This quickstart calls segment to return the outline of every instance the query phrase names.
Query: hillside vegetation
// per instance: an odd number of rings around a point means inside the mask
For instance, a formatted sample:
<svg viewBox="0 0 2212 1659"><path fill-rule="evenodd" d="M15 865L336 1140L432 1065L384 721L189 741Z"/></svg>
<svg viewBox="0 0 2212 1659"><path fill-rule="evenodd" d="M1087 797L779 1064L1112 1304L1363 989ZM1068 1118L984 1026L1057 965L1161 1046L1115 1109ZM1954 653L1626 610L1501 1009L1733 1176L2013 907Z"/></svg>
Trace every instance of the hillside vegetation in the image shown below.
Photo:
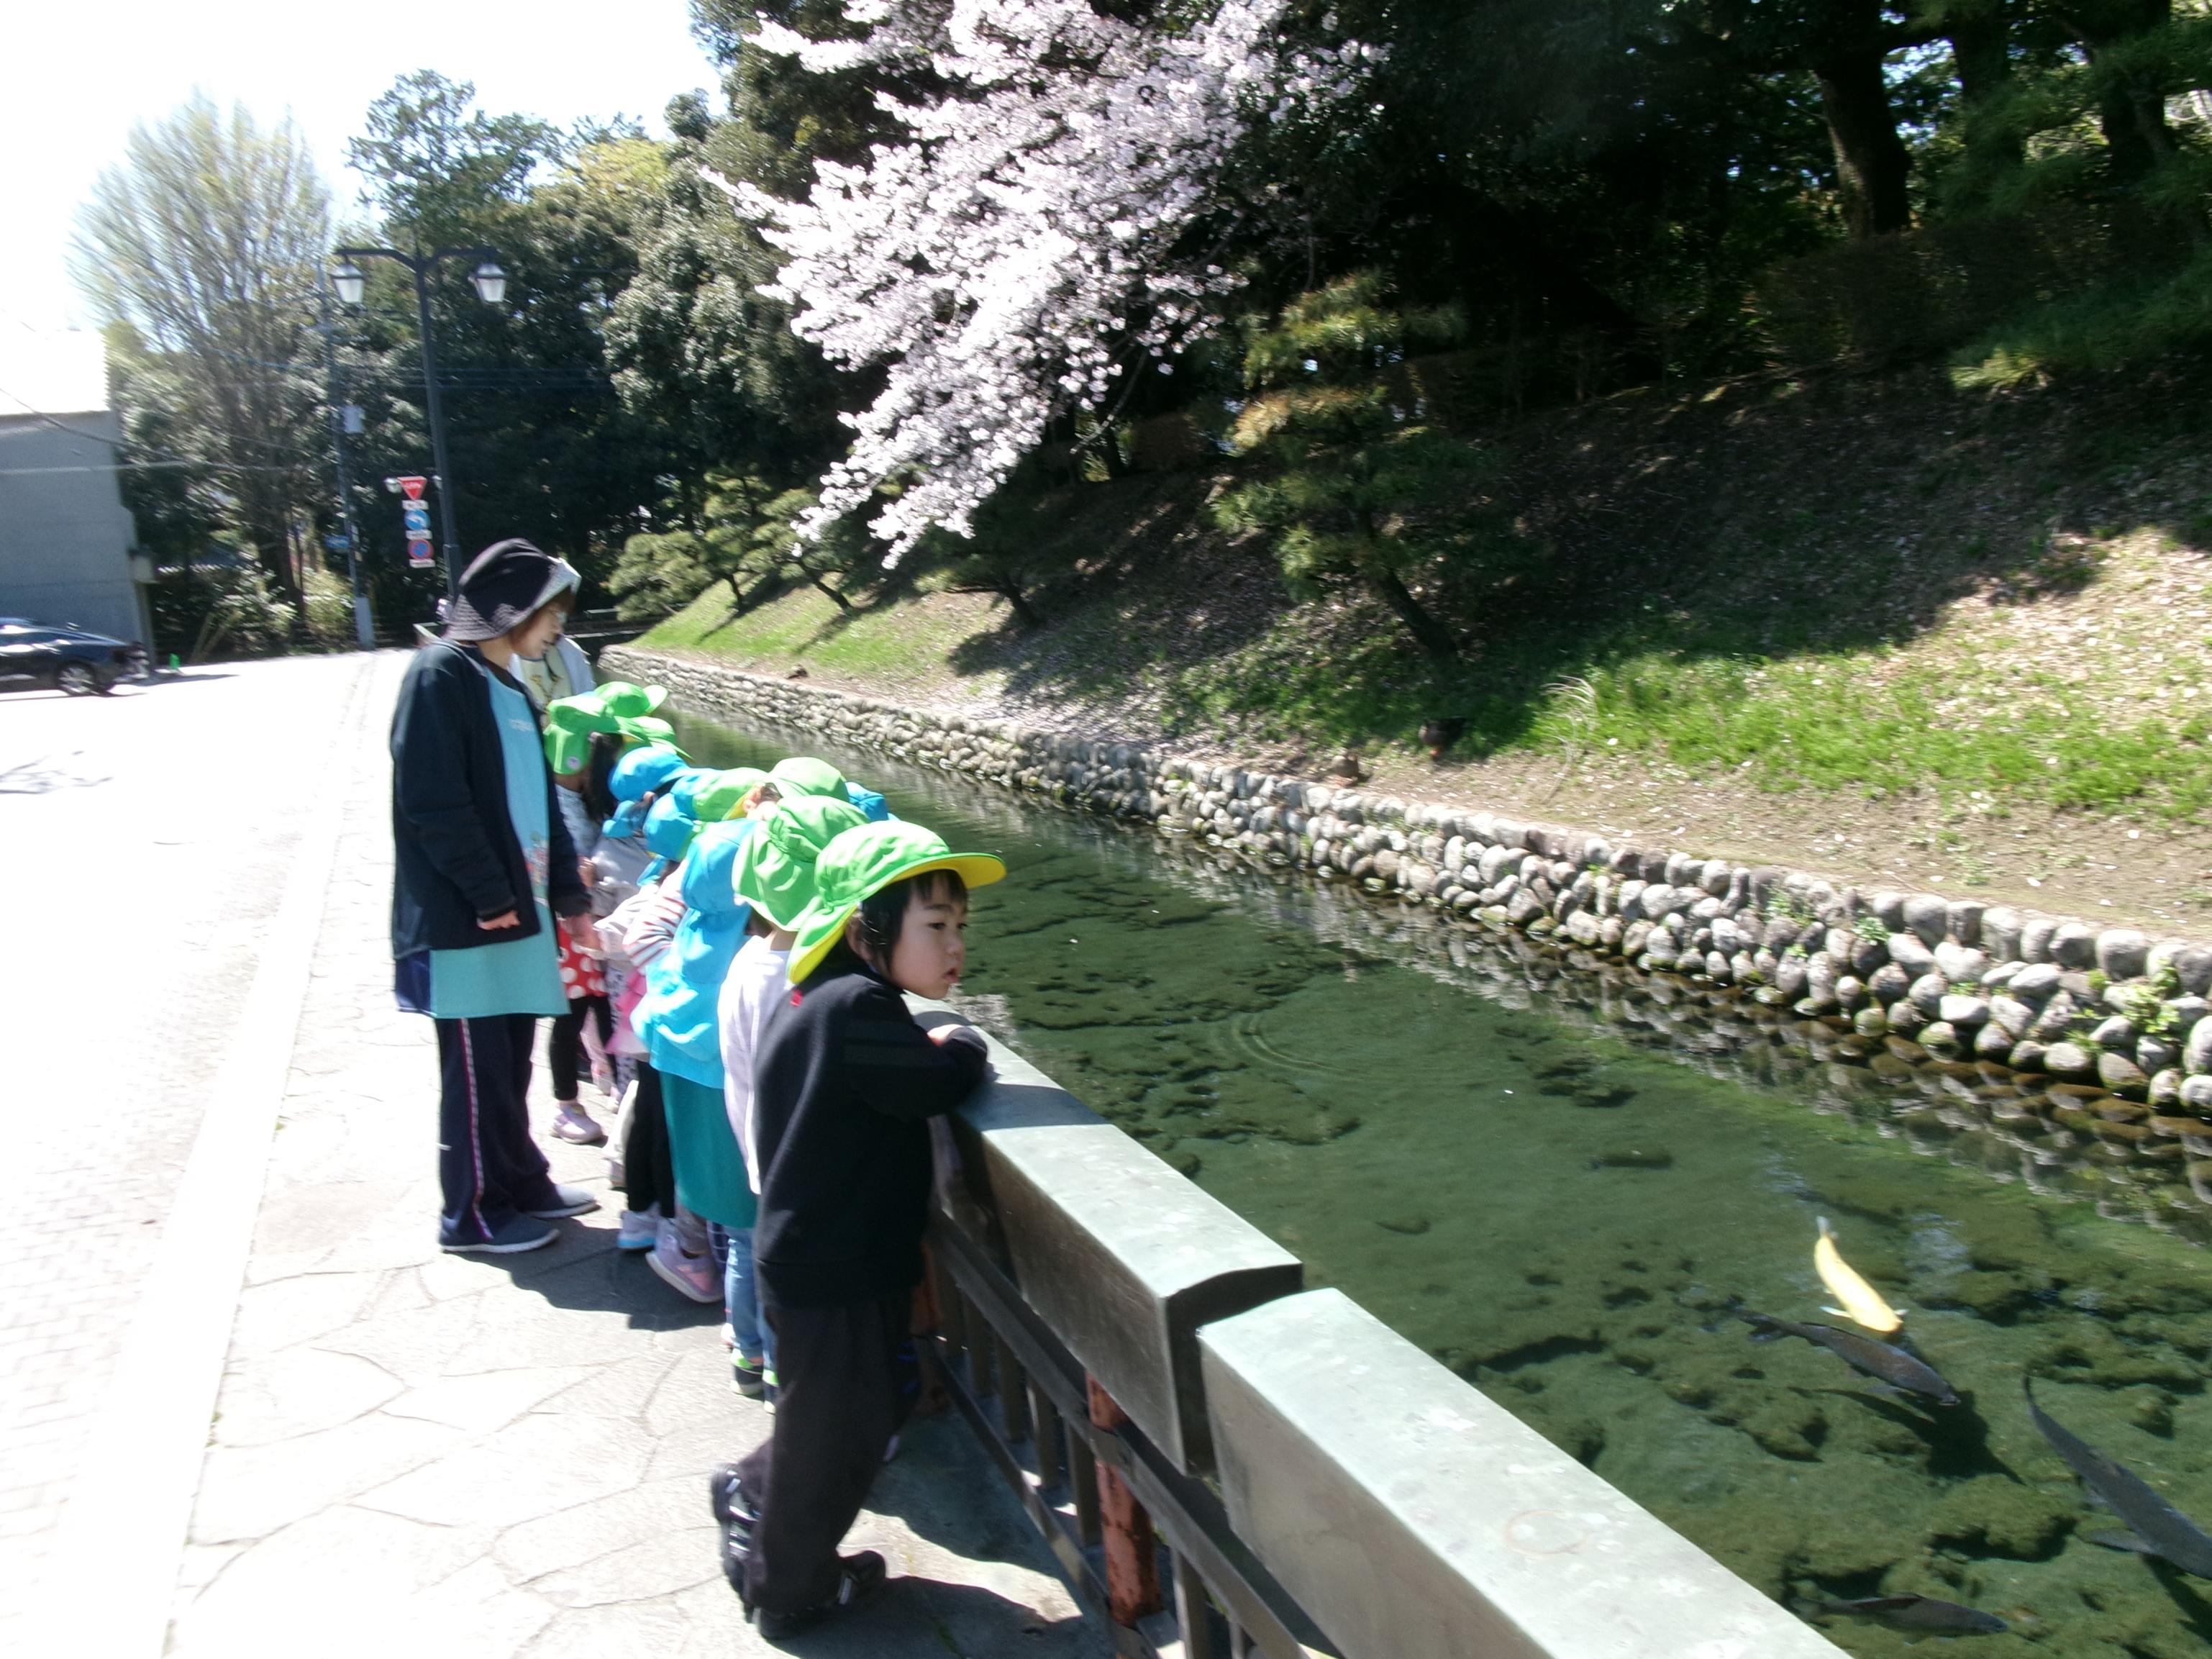
<svg viewBox="0 0 2212 1659"><path fill-rule="evenodd" d="M1978 882L2088 894L2093 866L2112 866L2094 896L2157 917L2212 899L2203 828L2212 790L2212 464L2203 450L2208 382L2190 374L2063 389L1960 392L1934 371L1880 378L1740 380L1695 392L1631 392L1498 427L1485 435L1501 460L1481 503L1510 552L1424 594L1469 642L1462 668L1437 668L1358 592L1299 601L1264 545L1208 527L1226 473L1175 471L1009 499L986 522L975 564L1018 572L1042 625L1024 626L1002 599L948 589L945 568L894 573L845 612L803 586L733 618L726 588L711 591L646 642L929 702L1328 769L1348 746L1389 781L1426 795L1504 799L1628 827L1796 842L1810 860ZM1417 731L1439 718L1465 722L1443 767L1427 764ZM2092 859L2083 837L2118 849Z"/></svg>

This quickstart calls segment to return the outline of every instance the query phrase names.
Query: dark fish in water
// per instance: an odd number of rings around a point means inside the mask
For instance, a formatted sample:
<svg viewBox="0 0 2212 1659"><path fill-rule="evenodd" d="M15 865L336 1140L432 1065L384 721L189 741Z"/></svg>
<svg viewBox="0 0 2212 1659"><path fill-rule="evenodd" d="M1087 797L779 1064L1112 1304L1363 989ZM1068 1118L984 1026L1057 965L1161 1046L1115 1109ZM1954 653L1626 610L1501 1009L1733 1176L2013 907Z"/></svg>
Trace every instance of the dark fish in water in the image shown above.
<svg viewBox="0 0 2212 1659"><path fill-rule="evenodd" d="M1915 1595L1835 1601L1810 1601L1799 1603L1801 1609L1825 1613L1872 1619L1899 1629L1958 1633L2002 1633L2009 1630L2006 1621L1991 1613L1943 1600Z"/></svg>
<svg viewBox="0 0 2212 1659"><path fill-rule="evenodd" d="M1796 1336L1830 1351L1856 1370L1893 1389L1923 1395L1947 1407L1957 1405L1960 1400L1947 1381L1922 1359L1903 1349L1855 1333L1823 1324L1794 1322L1740 1309L1740 1316L1772 1336Z"/></svg>
<svg viewBox="0 0 2212 1659"><path fill-rule="evenodd" d="M2100 1499L2125 1522L2129 1532L2114 1540L2115 1546L2160 1559L2194 1576L2212 1579L2212 1539L2136 1475L2059 1425L2036 1406L2028 1378L2021 1379L2032 1421L2057 1453Z"/></svg>

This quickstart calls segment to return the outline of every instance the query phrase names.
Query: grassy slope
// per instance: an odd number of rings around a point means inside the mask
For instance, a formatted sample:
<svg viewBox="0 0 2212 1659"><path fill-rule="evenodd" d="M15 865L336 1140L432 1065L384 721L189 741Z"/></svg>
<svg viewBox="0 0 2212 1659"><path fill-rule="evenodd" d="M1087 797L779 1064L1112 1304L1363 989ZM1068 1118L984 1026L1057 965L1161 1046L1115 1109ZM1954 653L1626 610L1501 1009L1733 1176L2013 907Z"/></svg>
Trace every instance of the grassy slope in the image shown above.
<svg viewBox="0 0 2212 1659"><path fill-rule="evenodd" d="M715 594L649 638L779 673L803 661L817 678L924 698L1306 762L1357 745L1386 779L1428 794L1514 799L1651 833L1703 828L1710 842L1752 811L1811 854L1881 872L2015 887L2067 889L2067 865L2108 867L2130 909L2163 919L2187 896L2212 899L2201 830L2212 796L2212 464L2203 449L2212 388L2197 380L1990 397L1913 374L1803 387L1743 382L1692 394L1641 392L1528 419L1494 434L1510 459L1495 506L1515 526L1510 578L1462 572L1431 586L1475 645L1464 672L1442 679L1426 669L1387 617L1356 596L1293 605L1261 548L1231 545L1201 526L1208 478L1177 474L1094 487L1009 513L1000 532L1040 549L1047 629L1016 632L999 602L902 586L849 619L805 590L732 623ZM1412 775L1413 729L1437 713L1468 718L1467 767ZM2083 824L2118 842L2122 818L2155 842L2093 861L2077 850Z"/></svg>

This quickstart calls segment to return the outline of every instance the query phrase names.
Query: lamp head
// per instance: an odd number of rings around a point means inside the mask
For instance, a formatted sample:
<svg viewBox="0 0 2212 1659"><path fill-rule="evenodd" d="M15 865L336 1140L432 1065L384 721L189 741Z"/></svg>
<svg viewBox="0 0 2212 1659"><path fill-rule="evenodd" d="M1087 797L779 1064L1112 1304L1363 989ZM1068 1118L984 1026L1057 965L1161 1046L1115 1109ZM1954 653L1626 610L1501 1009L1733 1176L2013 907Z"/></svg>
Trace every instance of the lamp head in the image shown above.
<svg viewBox="0 0 2212 1659"><path fill-rule="evenodd" d="M342 304L350 307L361 305L365 294L365 276L361 268L349 258L345 258L329 270L329 277L335 293Z"/></svg>
<svg viewBox="0 0 2212 1659"><path fill-rule="evenodd" d="M503 301L507 281L507 275L494 258L485 258L471 274L471 280L480 300L488 304L497 305Z"/></svg>

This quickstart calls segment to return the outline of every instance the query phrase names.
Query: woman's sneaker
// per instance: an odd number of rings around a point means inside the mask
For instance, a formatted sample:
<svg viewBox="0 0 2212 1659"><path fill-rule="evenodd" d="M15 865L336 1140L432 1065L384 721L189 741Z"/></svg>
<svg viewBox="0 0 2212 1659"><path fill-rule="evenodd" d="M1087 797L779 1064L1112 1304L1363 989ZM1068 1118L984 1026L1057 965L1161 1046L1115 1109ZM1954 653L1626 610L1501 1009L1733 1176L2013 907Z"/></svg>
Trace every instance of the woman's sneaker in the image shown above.
<svg viewBox="0 0 2212 1659"><path fill-rule="evenodd" d="M693 1301L702 1304L720 1303L723 1296L723 1276L708 1252L689 1255L681 1249L673 1228L666 1230L645 1258L651 1269L667 1284Z"/></svg>
<svg viewBox="0 0 2212 1659"><path fill-rule="evenodd" d="M838 1588L830 1598L806 1609L781 1613L764 1609L751 1609L754 1623L762 1638L773 1643L787 1640L810 1629L882 1586L887 1581L887 1568L882 1555L873 1552L862 1552L842 1559Z"/></svg>
<svg viewBox="0 0 2212 1659"><path fill-rule="evenodd" d="M525 1212L541 1220L551 1220L574 1217L599 1209L598 1198L586 1188L554 1183L552 1187L551 1203Z"/></svg>
<svg viewBox="0 0 2212 1659"><path fill-rule="evenodd" d="M625 1251L641 1251L652 1249L659 1239L659 1218L649 1211L641 1212L626 1209L620 1212L616 1245L618 1249Z"/></svg>
<svg viewBox="0 0 2212 1659"><path fill-rule="evenodd" d="M518 1214L491 1231L487 1237L470 1238L441 1231L441 1249L446 1252L496 1255L527 1252L552 1243L559 1236L558 1230L546 1225L543 1219Z"/></svg>
<svg viewBox="0 0 2212 1659"><path fill-rule="evenodd" d="M560 1103L552 1131L556 1137L570 1144L586 1146L604 1145L608 1138L605 1129L595 1121L580 1102Z"/></svg>
<svg viewBox="0 0 2212 1659"><path fill-rule="evenodd" d="M768 1385L763 1360L732 1354L732 1385L736 1392L744 1397L757 1400L765 1398Z"/></svg>

